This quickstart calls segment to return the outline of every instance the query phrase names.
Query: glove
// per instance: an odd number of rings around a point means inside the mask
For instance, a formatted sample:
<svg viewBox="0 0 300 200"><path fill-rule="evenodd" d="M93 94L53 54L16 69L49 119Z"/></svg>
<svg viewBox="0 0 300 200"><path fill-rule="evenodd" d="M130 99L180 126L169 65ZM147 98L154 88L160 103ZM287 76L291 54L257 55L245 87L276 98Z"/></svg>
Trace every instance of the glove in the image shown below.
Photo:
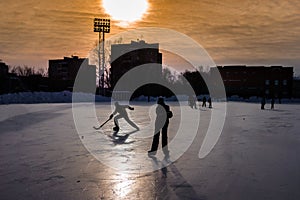
<svg viewBox="0 0 300 200"><path fill-rule="evenodd" d="M110 119L114 118L113 117L113 114L111 114L109 118Z"/></svg>

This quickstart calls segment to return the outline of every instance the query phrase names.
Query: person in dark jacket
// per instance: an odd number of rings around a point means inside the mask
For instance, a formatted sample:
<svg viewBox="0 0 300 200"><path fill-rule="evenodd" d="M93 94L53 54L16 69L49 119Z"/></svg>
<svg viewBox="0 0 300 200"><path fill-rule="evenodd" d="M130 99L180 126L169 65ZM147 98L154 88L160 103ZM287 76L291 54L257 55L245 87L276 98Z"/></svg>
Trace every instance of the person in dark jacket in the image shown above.
<svg viewBox="0 0 300 200"><path fill-rule="evenodd" d="M266 98L263 96L261 100L261 109L263 110L266 103Z"/></svg>
<svg viewBox="0 0 300 200"><path fill-rule="evenodd" d="M204 96L202 100L202 107L206 107L206 102L207 100L205 96Z"/></svg>
<svg viewBox="0 0 300 200"><path fill-rule="evenodd" d="M274 109L275 99L273 96L271 99L271 109Z"/></svg>
<svg viewBox="0 0 300 200"><path fill-rule="evenodd" d="M160 134L160 130L161 130L162 136L162 148L165 155L165 156L169 156L168 143L168 137L167 132L168 130L169 120L173 115L172 111L170 111L170 107L169 106L165 104L164 99L160 97L157 102L156 115L155 126L155 130L152 143L151 150L149 151L148 152L149 155L155 155L157 151L159 143Z"/></svg>
<svg viewBox="0 0 300 200"><path fill-rule="evenodd" d="M208 101L209 107L210 108L212 108L212 101L210 96L207 101Z"/></svg>

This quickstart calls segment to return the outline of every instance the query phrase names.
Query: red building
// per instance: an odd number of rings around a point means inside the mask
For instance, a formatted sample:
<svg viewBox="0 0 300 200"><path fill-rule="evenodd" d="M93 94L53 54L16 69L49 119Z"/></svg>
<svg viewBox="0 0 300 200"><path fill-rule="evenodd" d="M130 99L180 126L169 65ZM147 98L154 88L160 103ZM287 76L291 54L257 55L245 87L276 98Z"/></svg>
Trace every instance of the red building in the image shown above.
<svg viewBox="0 0 300 200"><path fill-rule="evenodd" d="M278 98L285 97L292 97L293 67L271 66L272 67L258 66L219 66L218 69L222 77L225 86L226 92L228 96L237 95L244 97L257 96L278 97Z"/></svg>

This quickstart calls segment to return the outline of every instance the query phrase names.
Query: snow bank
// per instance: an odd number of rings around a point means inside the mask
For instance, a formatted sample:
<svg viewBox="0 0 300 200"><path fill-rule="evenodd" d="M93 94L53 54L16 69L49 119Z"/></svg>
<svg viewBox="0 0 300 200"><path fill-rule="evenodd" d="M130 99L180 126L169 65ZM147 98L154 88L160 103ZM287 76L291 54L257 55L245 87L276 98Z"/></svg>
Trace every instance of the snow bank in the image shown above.
<svg viewBox="0 0 300 200"><path fill-rule="evenodd" d="M0 95L0 104L15 104L22 103L26 104L41 103L71 103L72 101L72 92L68 91L64 91L62 92L30 92L12 93ZM97 102L105 102L110 101L110 98L92 94L84 93L76 93L76 102L91 102L89 101L94 100Z"/></svg>
<svg viewBox="0 0 300 200"><path fill-rule="evenodd" d="M73 93L69 91L64 91L62 92L30 92L12 93L0 95L0 104L17 104L21 103L23 104L46 103L72 103L72 97ZM85 93L75 93L76 102L107 102L111 101L111 97L104 97L104 96ZM247 102L260 103L261 98L257 97L251 97L248 99L244 99L238 96L230 96L232 97L227 97L227 101L243 102ZM179 95L175 96L169 97L164 100L168 101L188 101L188 95ZM300 103L300 99L282 99L281 102L284 103ZM141 96L134 99L134 101L141 102L148 102L148 96ZM200 102L204 96L209 97L209 95L200 95L196 97ZM222 102L226 101L226 99L211 99L215 102ZM157 97L150 97L150 102L155 102L157 99ZM278 99L276 99L275 103L278 103Z"/></svg>
<svg viewBox="0 0 300 200"><path fill-rule="evenodd" d="M165 98L165 101L172 101L170 102L175 101L186 101L188 100L188 96L186 95L176 95L178 96L173 96ZM135 101L139 101L137 102L144 101L148 101L148 96L142 96L144 95L140 96L136 98L132 99ZM150 102L155 102L157 101L157 97L152 97L151 95L150 100Z"/></svg>
<svg viewBox="0 0 300 200"><path fill-rule="evenodd" d="M254 96L248 97L250 98L245 99L241 97L234 95L235 96L227 97L227 101L238 102L243 102L260 103L261 101L261 97ZM283 98L282 100L281 98L281 103L300 103L300 99L290 98L292 99ZM276 97L275 102L275 103L279 103L279 101ZM267 102L270 102L271 100L272 99L267 99Z"/></svg>

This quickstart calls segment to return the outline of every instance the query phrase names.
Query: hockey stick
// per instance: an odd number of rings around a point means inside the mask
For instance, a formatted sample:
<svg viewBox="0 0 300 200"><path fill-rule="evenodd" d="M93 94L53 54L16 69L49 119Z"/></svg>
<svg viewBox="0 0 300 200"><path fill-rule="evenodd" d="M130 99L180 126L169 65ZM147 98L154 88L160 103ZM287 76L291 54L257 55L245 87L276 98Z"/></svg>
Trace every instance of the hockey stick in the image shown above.
<svg viewBox="0 0 300 200"><path fill-rule="evenodd" d="M111 120L111 118L110 118L103 123L103 124L98 127L93 126L94 129L98 130L104 126L107 122Z"/></svg>

